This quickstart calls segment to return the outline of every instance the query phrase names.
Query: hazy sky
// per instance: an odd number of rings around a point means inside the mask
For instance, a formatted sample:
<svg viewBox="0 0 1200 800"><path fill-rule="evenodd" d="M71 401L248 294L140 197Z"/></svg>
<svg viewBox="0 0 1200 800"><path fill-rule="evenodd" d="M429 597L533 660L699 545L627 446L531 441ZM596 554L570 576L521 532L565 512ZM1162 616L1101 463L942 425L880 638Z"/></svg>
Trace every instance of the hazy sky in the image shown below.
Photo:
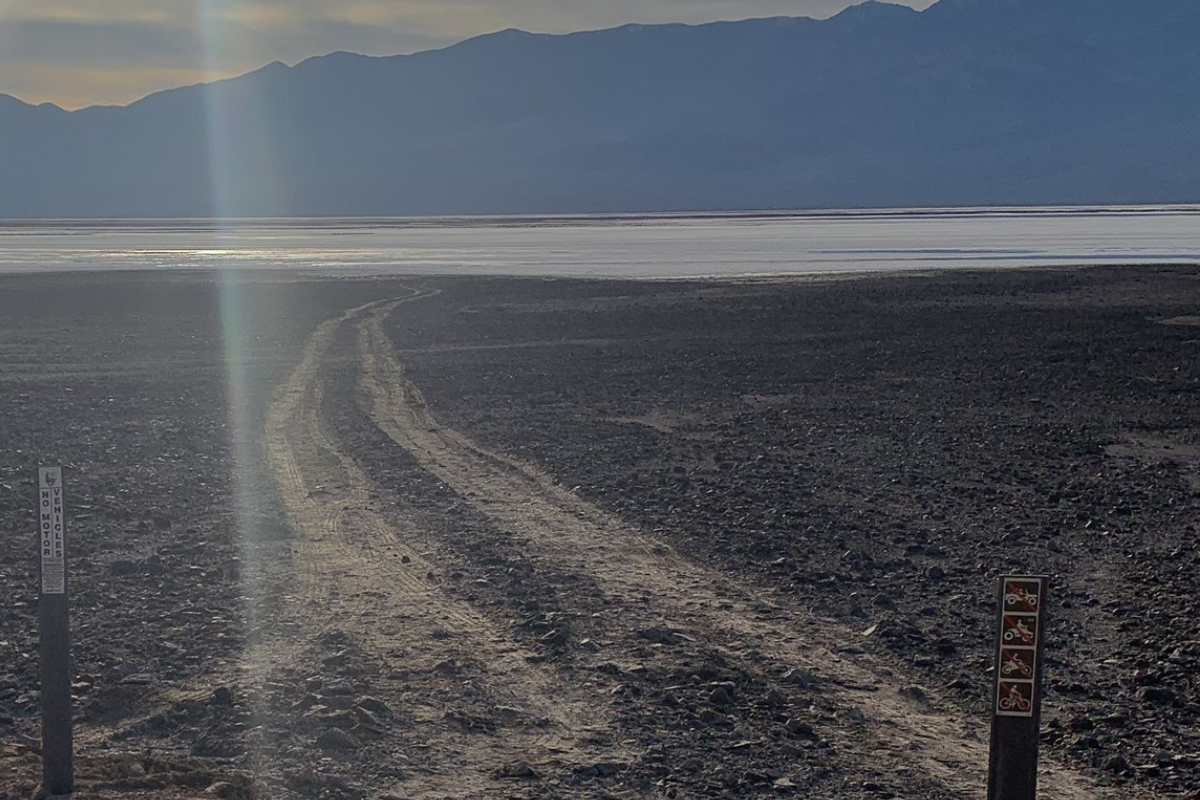
<svg viewBox="0 0 1200 800"><path fill-rule="evenodd" d="M33 103L50 101L69 108L105 103L125 103L160 89L244 72L277 59L291 64L310 56L341 50L377 55L404 53L443 46L477 34L512 27L545 33L609 27L629 22L697 22L777 15L826 17L859 0L102 0L0 0L0 91ZM918 8L928 7L934 0L892 0Z"/></svg>

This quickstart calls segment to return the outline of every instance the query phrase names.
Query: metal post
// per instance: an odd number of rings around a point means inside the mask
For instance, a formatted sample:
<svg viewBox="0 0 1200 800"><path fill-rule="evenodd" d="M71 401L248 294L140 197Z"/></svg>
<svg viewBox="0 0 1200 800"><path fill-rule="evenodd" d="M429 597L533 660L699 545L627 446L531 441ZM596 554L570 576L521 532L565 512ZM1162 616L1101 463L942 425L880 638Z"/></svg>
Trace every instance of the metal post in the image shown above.
<svg viewBox="0 0 1200 800"><path fill-rule="evenodd" d="M1048 582L1046 576L1001 576L998 589L997 635L988 800L1036 800L1042 676Z"/></svg>
<svg viewBox="0 0 1200 800"><path fill-rule="evenodd" d="M50 795L70 794L73 790L73 746L69 622L69 598L67 580L62 471L60 467L40 468L38 510L40 582L41 587L39 604L43 770L43 788Z"/></svg>

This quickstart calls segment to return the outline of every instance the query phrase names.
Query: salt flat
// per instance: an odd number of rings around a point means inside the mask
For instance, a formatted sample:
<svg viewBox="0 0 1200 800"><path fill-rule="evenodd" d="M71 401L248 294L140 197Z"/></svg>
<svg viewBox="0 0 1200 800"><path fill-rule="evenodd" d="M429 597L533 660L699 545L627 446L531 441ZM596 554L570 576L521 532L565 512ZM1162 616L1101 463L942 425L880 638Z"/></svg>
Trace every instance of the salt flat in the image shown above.
<svg viewBox="0 0 1200 800"><path fill-rule="evenodd" d="M190 269L272 269L321 274L409 275L413 274L641 278L667 278L1090 264L1200 263L1200 206L1169 207L996 209L816 212L804 214L461 218L258 220L218 223L182 220L0 223L0 272Z"/></svg>

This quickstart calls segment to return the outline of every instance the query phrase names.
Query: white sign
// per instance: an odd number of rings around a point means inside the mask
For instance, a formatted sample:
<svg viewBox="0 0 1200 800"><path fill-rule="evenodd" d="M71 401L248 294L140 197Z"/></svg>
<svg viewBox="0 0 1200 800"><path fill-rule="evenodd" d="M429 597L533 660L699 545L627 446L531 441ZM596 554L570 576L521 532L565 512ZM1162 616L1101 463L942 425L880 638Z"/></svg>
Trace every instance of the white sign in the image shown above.
<svg viewBox="0 0 1200 800"><path fill-rule="evenodd" d="M65 538L63 520L63 500L62 471L60 467L39 468L39 505L38 510L41 557L42 594L64 594L66 581Z"/></svg>

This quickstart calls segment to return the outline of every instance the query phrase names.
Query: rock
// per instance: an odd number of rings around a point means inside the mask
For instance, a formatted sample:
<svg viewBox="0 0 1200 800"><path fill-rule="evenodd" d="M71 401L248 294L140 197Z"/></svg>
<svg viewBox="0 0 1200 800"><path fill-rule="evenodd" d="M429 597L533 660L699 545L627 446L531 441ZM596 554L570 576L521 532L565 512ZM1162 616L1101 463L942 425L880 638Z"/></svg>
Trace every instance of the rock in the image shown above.
<svg viewBox="0 0 1200 800"><path fill-rule="evenodd" d="M1104 769L1110 772L1117 773L1121 773L1126 771L1131 767L1124 756L1117 754L1109 758L1104 765Z"/></svg>
<svg viewBox="0 0 1200 800"><path fill-rule="evenodd" d="M799 686L804 689L810 689L816 687L818 682L812 675L799 668L789 668L781 677L781 681Z"/></svg>
<svg viewBox="0 0 1200 800"><path fill-rule="evenodd" d="M550 632L539 638L539 643L549 647L563 647L567 645L569 641L569 634L566 630L558 629Z"/></svg>
<svg viewBox="0 0 1200 800"><path fill-rule="evenodd" d="M237 774L225 783L212 784L205 792L214 794L226 800L257 800L261 798L269 798L271 794L264 784L257 780L250 774ZM219 786L225 787L217 791L213 790Z"/></svg>
<svg viewBox="0 0 1200 800"><path fill-rule="evenodd" d="M210 700L210 705L221 706L232 706L234 703L234 694L231 688L227 686L220 686L213 690Z"/></svg>
<svg viewBox="0 0 1200 800"><path fill-rule="evenodd" d="M803 720L795 718L789 718L784 726L790 735L804 737L813 737L816 735L815 730L812 725Z"/></svg>
<svg viewBox="0 0 1200 800"><path fill-rule="evenodd" d="M311 767L306 767L287 776L287 781L290 786L300 790L315 791L323 795L327 792L341 796L362 796L362 791L356 788L350 780L343 776L322 772Z"/></svg>
<svg viewBox="0 0 1200 800"><path fill-rule="evenodd" d="M518 779L536 779L540 777L538 772L529 764L523 761L518 761L500 767L495 773L498 777Z"/></svg>
<svg viewBox="0 0 1200 800"><path fill-rule="evenodd" d="M322 732L315 740L316 746L324 750L347 750L361 748L361 742L355 737L338 727L333 727Z"/></svg>
<svg viewBox="0 0 1200 800"><path fill-rule="evenodd" d="M610 777L625 769L626 765L614 762L599 762L592 765L575 767L574 773L590 777Z"/></svg>
<svg viewBox="0 0 1200 800"><path fill-rule="evenodd" d="M685 641L684 637L678 633L669 629L658 627L651 627L638 632L638 637L655 643L667 646L677 645Z"/></svg>
<svg viewBox="0 0 1200 800"><path fill-rule="evenodd" d="M369 696L365 696L358 699L355 704L357 707L362 708L374 714L383 716L391 714L391 710L389 706L381 700Z"/></svg>
<svg viewBox="0 0 1200 800"><path fill-rule="evenodd" d="M384 725L381 720L368 710L360 706L356 706L352 711L360 724L370 726L382 730L384 729Z"/></svg>
<svg viewBox="0 0 1200 800"><path fill-rule="evenodd" d="M1152 703L1158 705L1169 705L1175 702L1177 695L1173 690L1162 687L1144 687L1138 691L1138 697L1145 702Z"/></svg>
<svg viewBox="0 0 1200 800"><path fill-rule="evenodd" d="M497 705L492 710L495 717L504 724L516 724L525 717L525 713L521 709L511 706Z"/></svg>
<svg viewBox="0 0 1200 800"><path fill-rule="evenodd" d="M154 677L147 673L136 673L123 678L119 683L126 685L149 685L154 683Z"/></svg>
<svg viewBox="0 0 1200 800"><path fill-rule="evenodd" d="M146 769L141 757L135 753L119 753L111 756L111 768L119 778L137 778L146 776Z"/></svg>
<svg viewBox="0 0 1200 800"><path fill-rule="evenodd" d="M709 701L715 705L720 706L727 706L732 705L734 701L732 689L732 685L719 685L709 694Z"/></svg>
<svg viewBox="0 0 1200 800"><path fill-rule="evenodd" d="M787 703L786 698L779 690L772 688L766 693L765 701L768 706L775 708L784 707Z"/></svg>
<svg viewBox="0 0 1200 800"><path fill-rule="evenodd" d="M318 697L318 702L327 708L342 710L349 710L354 704L353 698L349 695L337 694L327 694Z"/></svg>
<svg viewBox="0 0 1200 800"><path fill-rule="evenodd" d="M928 568L925 572L925 577L930 580L939 581L946 577L946 572L942 567L934 565Z"/></svg>

